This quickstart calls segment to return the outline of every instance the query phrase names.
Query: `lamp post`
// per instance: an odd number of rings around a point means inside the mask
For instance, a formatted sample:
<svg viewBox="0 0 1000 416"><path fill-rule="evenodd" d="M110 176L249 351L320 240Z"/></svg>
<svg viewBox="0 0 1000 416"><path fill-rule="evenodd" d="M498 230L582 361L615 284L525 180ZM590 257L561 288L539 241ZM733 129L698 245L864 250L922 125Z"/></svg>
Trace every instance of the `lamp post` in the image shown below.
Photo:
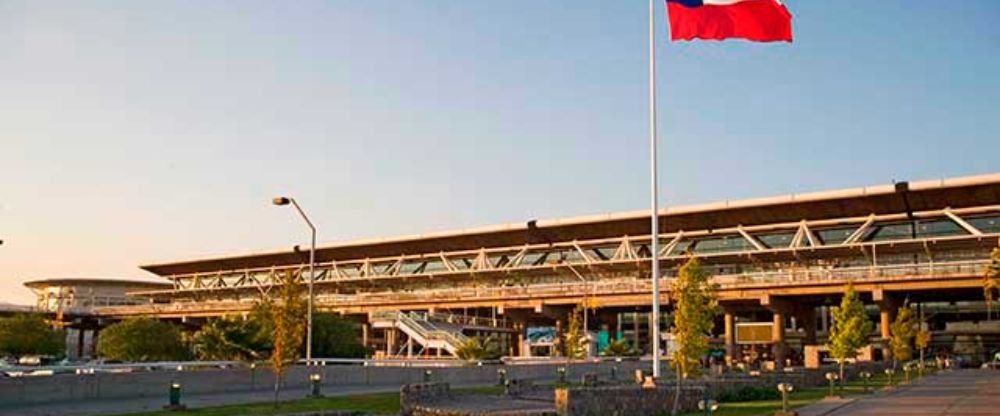
<svg viewBox="0 0 1000 416"><path fill-rule="evenodd" d="M829 382L829 388L828 397L836 397L834 390L834 386L836 381L839 377L837 373L831 372L826 372L825 377Z"/></svg>
<svg viewBox="0 0 1000 416"><path fill-rule="evenodd" d="M866 394L870 393L869 392L869 381L872 376L872 373L868 371L863 371L859 374L863 381L863 392Z"/></svg>
<svg viewBox="0 0 1000 416"><path fill-rule="evenodd" d="M312 355L313 315L314 292L313 287L315 276L314 270L315 260L316 236L316 228L299 205L294 198L284 197L275 197L272 201L275 206L283 206L291 204L295 208L311 230L311 243L309 267L307 318L306 360L307 366L311 365Z"/></svg>
<svg viewBox="0 0 1000 416"><path fill-rule="evenodd" d="M777 385L777 389L781 392L782 400L782 410L781 415L790 415L793 413L789 413L789 404L788 397L790 393L794 390L794 386L791 383L783 382Z"/></svg>
<svg viewBox="0 0 1000 416"><path fill-rule="evenodd" d="M319 398L323 397L320 391L320 385L322 380L322 376L318 373L312 373L309 377L311 388L308 398Z"/></svg>

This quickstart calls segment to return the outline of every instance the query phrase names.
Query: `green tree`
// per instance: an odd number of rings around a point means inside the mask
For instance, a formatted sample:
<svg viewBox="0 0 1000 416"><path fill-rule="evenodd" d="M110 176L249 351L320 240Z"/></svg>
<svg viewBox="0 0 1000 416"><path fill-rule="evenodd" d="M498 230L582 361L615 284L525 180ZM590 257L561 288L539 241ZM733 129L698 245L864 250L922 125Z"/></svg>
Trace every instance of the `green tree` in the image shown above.
<svg viewBox="0 0 1000 416"><path fill-rule="evenodd" d="M894 322L890 325L891 335L890 344L893 356L893 366L895 367L896 363L908 361L912 358L912 342L916 334L919 323L915 312L910 308L905 306L898 309Z"/></svg>
<svg viewBox="0 0 1000 416"><path fill-rule="evenodd" d="M459 359L466 360L496 360L502 357L502 353L499 340L493 334L482 339L475 337L470 337L456 349L456 355Z"/></svg>
<svg viewBox="0 0 1000 416"><path fill-rule="evenodd" d="M27 355L62 356L65 352L65 332L51 327L41 314L17 314L7 318L0 318L0 356L8 356L19 357Z"/></svg>
<svg viewBox="0 0 1000 416"><path fill-rule="evenodd" d="M828 341L828 346L831 356L838 361L841 383L845 382L844 377L844 367L847 360L855 358L858 350L868 344L868 337L875 327L866 312L863 304L858 297L852 283L847 284L840 306L832 309L833 322Z"/></svg>
<svg viewBox="0 0 1000 416"><path fill-rule="evenodd" d="M587 353L587 342L585 330L582 326L582 319L583 307L579 304L570 314L568 318L568 327L564 335L564 340L565 356L569 359L581 359L586 357Z"/></svg>
<svg viewBox="0 0 1000 416"><path fill-rule="evenodd" d="M97 345L98 355L106 359L135 362L184 360L190 357L189 352L182 339L181 332L177 326L169 323L149 318L136 318L122 321L111 325L100 332Z"/></svg>
<svg viewBox="0 0 1000 416"><path fill-rule="evenodd" d="M270 349L270 342L266 342L261 335L261 322L253 319L244 319L237 317L225 317L209 321L198 331L192 337L192 350L199 360L231 360L250 361L258 359Z"/></svg>
<svg viewBox="0 0 1000 416"><path fill-rule="evenodd" d="M313 333L314 344L313 349L313 355L318 357L333 358L364 358L367 351L359 338L359 327L357 323L340 315L328 313L314 314Z"/></svg>
<svg viewBox="0 0 1000 416"><path fill-rule="evenodd" d="M676 347L672 360L677 376L677 386L672 414L676 415L679 409L681 387L683 380L689 377L700 375L701 371L700 359L708 353L710 332L714 325L714 319L718 312L716 295L717 287L711 283L709 274L702 268L699 259L692 257L679 269L678 278L674 280L671 291L674 298L673 331Z"/></svg>
<svg viewBox="0 0 1000 416"><path fill-rule="evenodd" d="M269 322L273 327L272 348L270 360L275 377L274 392L274 403L277 408L281 384L288 365L293 363L299 358L304 339L307 313L307 305L303 296L303 291L298 278L291 270L280 275L281 283L278 294L278 299L274 300L266 298L261 301L264 305L259 308L268 311Z"/></svg>
<svg viewBox="0 0 1000 416"><path fill-rule="evenodd" d="M987 312L987 320L991 320L992 311L992 307L997 297L998 285L998 280L1000 280L1000 247L993 249L991 254L991 258L984 271L982 283Z"/></svg>

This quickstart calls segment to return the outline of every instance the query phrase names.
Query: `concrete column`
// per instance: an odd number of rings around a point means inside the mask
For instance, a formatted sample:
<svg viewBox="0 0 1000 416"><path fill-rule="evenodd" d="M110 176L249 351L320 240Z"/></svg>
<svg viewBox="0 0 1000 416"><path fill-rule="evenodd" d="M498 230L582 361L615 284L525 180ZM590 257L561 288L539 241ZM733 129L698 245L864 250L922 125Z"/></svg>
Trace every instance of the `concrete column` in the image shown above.
<svg viewBox="0 0 1000 416"><path fill-rule="evenodd" d="M362 345L367 349L369 345L369 338L370 324L366 323L362 323L361 325L362 333Z"/></svg>
<svg viewBox="0 0 1000 416"><path fill-rule="evenodd" d="M773 314L772 343L772 354L774 358L776 369L782 369L784 365L786 352L785 333L785 328L784 324L785 318L785 313L779 309L774 309Z"/></svg>
<svg viewBox="0 0 1000 416"><path fill-rule="evenodd" d="M81 360L84 356L85 336L86 331L85 327L81 326L77 332L76 358Z"/></svg>
<svg viewBox="0 0 1000 416"><path fill-rule="evenodd" d="M801 308L799 321L801 322L804 333L803 345L816 345L817 341L816 308L808 305Z"/></svg>
<svg viewBox="0 0 1000 416"><path fill-rule="evenodd" d="M517 340L518 356L524 357L528 357L530 352L526 345L525 332L526 329L522 326L519 325L518 328Z"/></svg>
<svg viewBox="0 0 1000 416"><path fill-rule="evenodd" d="M412 358L413 354L413 338L408 336L407 339L407 358Z"/></svg>
<svg viewBox="0 0 1000 416"><path fill-rule="evenodd" d="M394 328L387 328L386 331L387 356L391 357L391 356L395 354L396 348L396 332Z"/></svg>
<svg viewBox="0 0 1000 416"><path fill-rule="evenodd" d="M880 336L882 344L883 359L888 362L892 357L892 351L890 346L891 332L891 322L895 319L896 311L896 306L891 300L885 299L879 302L879 309L880 321L879 325L880 329Z"/></svg>
<svg viewBox="0 0 1000 416"><path fill-rule="evenodd" d="M735 317L733 313L727 310L724 315L724 327L725 359L726 365L732 365L735 361L739 360L736 343L735 332Z"/></svg>

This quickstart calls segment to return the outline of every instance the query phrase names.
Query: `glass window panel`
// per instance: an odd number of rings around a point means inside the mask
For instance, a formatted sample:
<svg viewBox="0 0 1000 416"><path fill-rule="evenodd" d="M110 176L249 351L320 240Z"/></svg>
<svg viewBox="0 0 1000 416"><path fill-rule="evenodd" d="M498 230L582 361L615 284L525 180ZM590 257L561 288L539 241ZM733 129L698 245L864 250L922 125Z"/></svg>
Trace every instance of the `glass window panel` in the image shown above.
<svg viewBox="0 0 1000 416"><path fill-rule="evenodd" d="M425 266L422 271L424 273L432 273L445 272L450 271L444 264L441 260L437 259L435 260L428 260Z"/></svg>
<svg viewBox="0 0 1000 416"><path fill-rule="evenodd" d="M878 241L901 240L911 239L913 230L911 223L898 223L896 224L877 225L869 234L867 241Z"/></svg>
<svg viewBox="0 0 1000 416"><path fill-rule="evenodd" d="M691 248L692 242L691 240L681 240L667 255L682 255Z"/></svg>
<svg viewBox="0 0 1000 416"><path fill-rule="evenodd" d="M984 233L1000 233L1000 216L990 216L986 217L965 218L967 222Z"/></svg>
<svg viewBox="0 0 1000 416"><path fill-rule="evenodd" d="M839 228L820 229L813 233L822 241L822 243L827 245L843 243L858 227L843 227Z"/></svg>
<svg viewBox="0 0 1000 416"><path fill-rule="evenodd" d="M789 247L796 234L793 232L784 232L778 233L763 234L755 236L760 241L769 248L785 248Z"/></svg>
<svg viewBox="0 0 1000 416"><path fill-rule="evenodd" d="M696 253L710 253L721 252L742 251L753 250L754 248L746 239L739 235L733 236L726 236L715 238L696 240L693 250Z"/></svg>
<svg viewBox="0 0 1000 416"><path fill-rule="evenodd" d="M940 219L942 220L931 220L919 221L917 225L917 236L923 238L943 236L962 235L969 234L957 224L950 220Z"/></svg>

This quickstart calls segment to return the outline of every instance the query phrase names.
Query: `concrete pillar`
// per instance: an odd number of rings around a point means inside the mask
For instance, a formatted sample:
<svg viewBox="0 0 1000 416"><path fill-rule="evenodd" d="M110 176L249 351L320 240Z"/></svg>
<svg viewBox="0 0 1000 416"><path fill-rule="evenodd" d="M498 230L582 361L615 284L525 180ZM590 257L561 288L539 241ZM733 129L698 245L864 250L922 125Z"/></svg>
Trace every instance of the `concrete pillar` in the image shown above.
<svg viewBox="0 0 1000 416"><path fill-rule="evenodd" d="M517 341L518 355L522 357L527 357L531 354L526 344L525 333L525 328L519 325L518 328Z"/></svg>
<svg viewBox="0 0 1000 416"><path fill-rule="evenodd" d="M879 309L880 321L879 325L880 329L880 336L882 344L883 359L888 362L892 357L892 351L890 346L891 332L891 322L895 319L896 309L893 301L884 299L885 300L879 302Z"/></svg>
<svg viewBox="0 0 1000 416"><path fill-rule="evenodd" d="M727 365L732 365L734 362L739 360L736 342L735 331L735 315L730 311L725 311L724 318L724 330L725 356L725 361Z"/></svg>
<svg viewBox="0 0 1000 416"><path fill-rule="evenodd" d="M407 339L407 358L412 358L413 354L413 338L408 336Z"/></svg>
<svg viewBox="0 0 1000 416"><path fill-rule="evenodd" d="M784 366L786 352L785 333L785 327L784 323L785 319L785 312L779 309L775 309L773 312L772 345L772 354L774 358L776 369L782 369Z"/></svg>
<svg viewBox="0 0 1000 416"><path fill-rule="evenodd" d="M85 327L81 327L77 331L76 359L80 360L84 357L85 335L86 331Z"/></svg>
<svg viewBox="0 0 1000 416"><path fill-rule="evenodd" d="M394 328L387 328L386 331L387 356L391 357L395 354L396 350L396 332Z"/></svg>
<svg viewBox="0 0 1000 416"><path fill-rule="evenodd" d="M362 323L361 325L362 333L362 345L367 349L369 345L369 338L370 324L366 323Z"/></svg>
<svg viewBox="0 0 1000 416"><path fill-rule="evenodd" d="M817 345L816 307L806 305L801 308L799 321L801 322L804 334L803 345Z"/></svg>

